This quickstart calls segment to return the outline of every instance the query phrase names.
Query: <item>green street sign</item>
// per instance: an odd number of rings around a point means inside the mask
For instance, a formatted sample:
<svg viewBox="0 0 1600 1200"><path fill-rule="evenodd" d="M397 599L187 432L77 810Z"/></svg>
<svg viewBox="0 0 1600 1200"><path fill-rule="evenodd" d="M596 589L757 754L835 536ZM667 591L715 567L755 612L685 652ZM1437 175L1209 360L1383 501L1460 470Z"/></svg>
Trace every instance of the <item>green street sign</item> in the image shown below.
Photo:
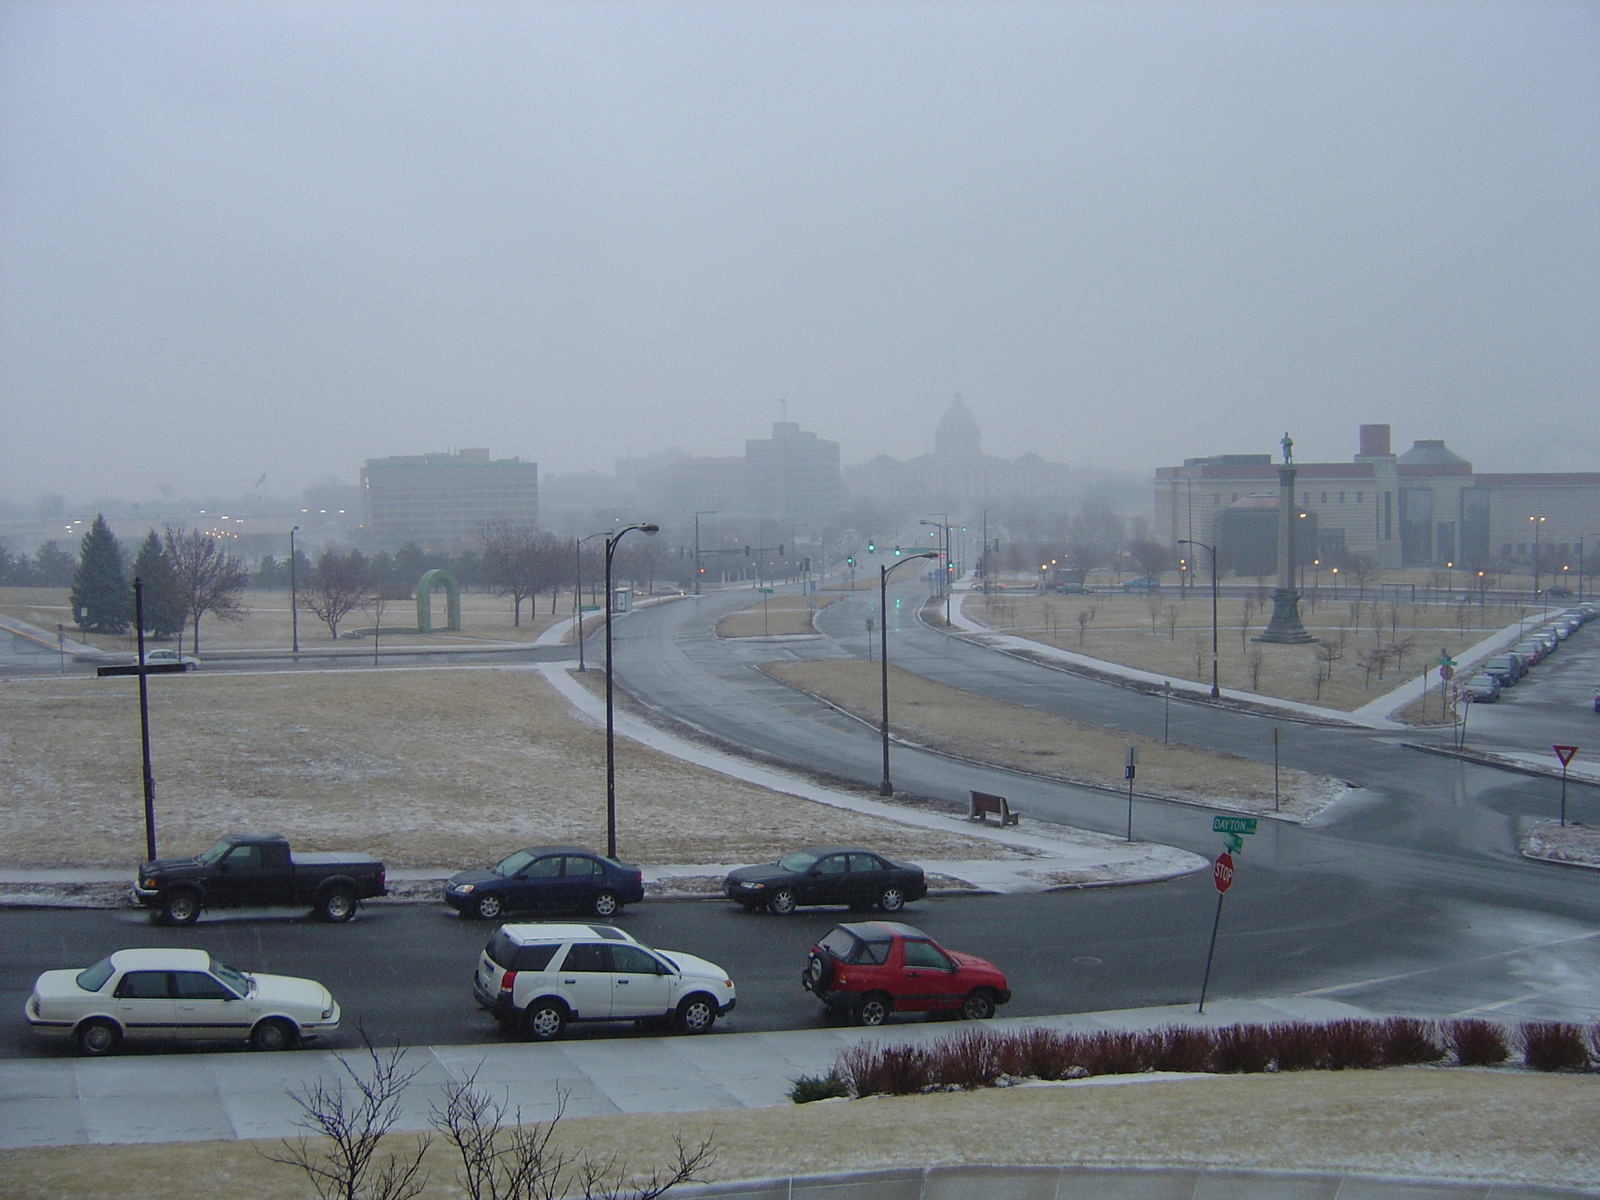
<svg viewBox="0 0 1600 1200"><path fill-rule="evenodd" d="M580 611L585 613L602 611L602 606L596 605L586 605L581 607Z"/></svg>
<svg viewBox="0 0 1600 1200"><path fill-rule="evenodd" d="M1213 832L1235 834L1252 835L1257 832L1257 818L1249 817L1232 817L1216 816L1213 822Z"/></svg>
<svg viewBox="0 0 1600 1200"><path fill-rule="evenodd" d="M769 588L761 588L757 590L762 594L772 594L775 589Z"/></svg>
<svg viewBox="0 0 1600 1200"><path fill-rule="evenodd" d="M1224 833L1224 844L1229 852L1233 854L1237 854L1242 852L1244 844L1242 839L1239 835L1232 833Z"/></svg>

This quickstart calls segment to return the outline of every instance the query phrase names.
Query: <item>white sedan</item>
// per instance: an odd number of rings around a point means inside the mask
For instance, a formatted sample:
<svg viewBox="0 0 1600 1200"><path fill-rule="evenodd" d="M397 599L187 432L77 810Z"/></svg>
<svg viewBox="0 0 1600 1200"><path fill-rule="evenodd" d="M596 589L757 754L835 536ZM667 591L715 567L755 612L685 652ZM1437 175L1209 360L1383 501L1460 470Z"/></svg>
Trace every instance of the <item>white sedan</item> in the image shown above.
<svg viewBox="0 0 1600 1200"><path fill-rule="evenodd" d="M182 654L174 649L156 649L145 652L145 665L172 664L176 663L182 666L185 671L194 671L200 669L201 661L196 657Z"/></svg>
<svg viewBox="0 0 1600 1200"><path fill-rule="evenodd" d="M340 1007L323 985L306 979L240 971L221 963L202 950L151 948L120 950L83 970L53 970L40 975L25 1006L26 1021L42 1036L73 1039L79 1054L97 1056L112 1053L126 1040L244 1041L257 1050L282 1050L338 1031Z"/></svg>

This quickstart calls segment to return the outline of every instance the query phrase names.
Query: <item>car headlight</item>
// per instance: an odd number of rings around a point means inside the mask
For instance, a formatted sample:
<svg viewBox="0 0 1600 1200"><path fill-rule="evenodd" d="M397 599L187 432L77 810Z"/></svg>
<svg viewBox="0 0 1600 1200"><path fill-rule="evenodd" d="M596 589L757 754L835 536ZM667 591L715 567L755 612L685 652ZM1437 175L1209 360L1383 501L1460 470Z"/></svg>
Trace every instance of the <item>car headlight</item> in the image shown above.
<svg viewBox="0 0 1600 1200"><path fill-rule="evenodd" d="M470 884L463 884L459 885L452 885L451 890L460 894L470 894L474 889L474 885Z"/></svg>
<svg viewBox="0 0 1600 1200"><path fill-rule="evenodd" d="M750 881L741 881L740 888L748 890L762 890L765 886L763 883Z"/></svg>
<svg viewBox="0 0 1600 1200"><path fill-rule="evenodd" d="M324 1021L331 1020L333 1009L330 1007L323 1010L321 1014L321 1019Z"/></svg>

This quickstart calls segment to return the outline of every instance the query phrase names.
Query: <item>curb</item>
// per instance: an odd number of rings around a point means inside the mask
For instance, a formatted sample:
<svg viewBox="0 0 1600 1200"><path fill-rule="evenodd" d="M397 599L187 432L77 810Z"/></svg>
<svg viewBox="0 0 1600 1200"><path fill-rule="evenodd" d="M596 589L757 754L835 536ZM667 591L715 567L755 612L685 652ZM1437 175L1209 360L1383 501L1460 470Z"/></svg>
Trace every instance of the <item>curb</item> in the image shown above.
<svg viewBox="0 0 1600 1200"><path fill-rule="evenodd" d="M1499 769L1532 777L1560 781L1563 777L1561 772L1511 759L1489 752L1411 742L1401 742L1403 748L1441 757L1452 758L1476 765ZM1567 774L1567 782L1590 786L1600 786L1600 779Z"/></svg>

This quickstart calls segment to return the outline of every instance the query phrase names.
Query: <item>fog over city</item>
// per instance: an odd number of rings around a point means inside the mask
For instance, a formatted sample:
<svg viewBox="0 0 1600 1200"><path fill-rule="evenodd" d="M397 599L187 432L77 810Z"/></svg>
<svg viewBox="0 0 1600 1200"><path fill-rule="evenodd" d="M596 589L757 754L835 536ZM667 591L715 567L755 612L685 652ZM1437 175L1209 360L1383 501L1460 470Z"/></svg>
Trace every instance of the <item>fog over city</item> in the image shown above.
<svg viewBox="0 0 1600 1200"><path fill-rule="evenodd" d="M1305 459L1349 460L1360 422L1392 423L1397 446L1437 437L1484 470L1596 470L1600 303L1600 9L1591 3L557 4L10 3L0 12L0 499L283 495L330 477L352 484L364 459L483 445L560 475L675 446L697 455L735 455L783 416L841 445L844 464L928 452L939 416L959 392L993 454L1140 473L1196 455L1274 451L1286 427Z"/></svg>

